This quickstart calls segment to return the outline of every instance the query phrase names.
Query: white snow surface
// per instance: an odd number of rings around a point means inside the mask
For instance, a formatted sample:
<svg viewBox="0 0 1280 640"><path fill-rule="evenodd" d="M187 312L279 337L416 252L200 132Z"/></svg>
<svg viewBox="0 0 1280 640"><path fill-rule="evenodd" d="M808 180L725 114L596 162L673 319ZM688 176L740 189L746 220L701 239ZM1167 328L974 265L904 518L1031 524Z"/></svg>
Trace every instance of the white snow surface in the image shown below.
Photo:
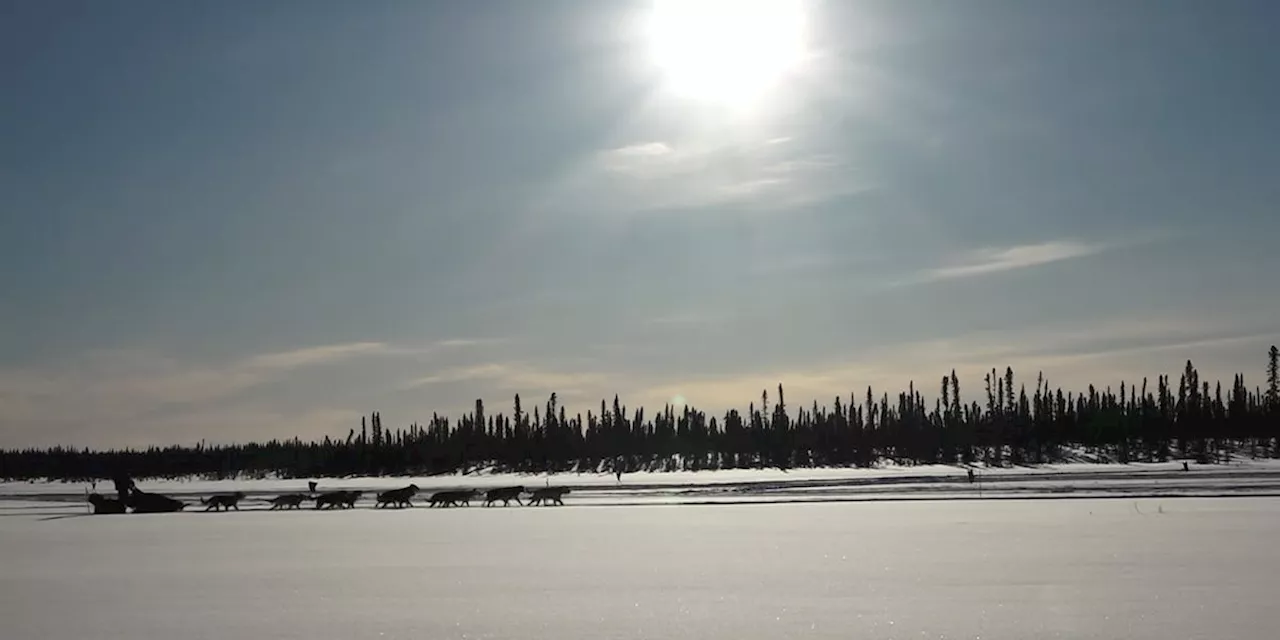
<svg viewBox="0 0 1280 640"><path fill-rule="evenodd" d="M1275 552L1280 522L1280 498L1220 498L940 501L793 504L431 509L159 514L110 516L51 515L26 507L0 516L0 635L9 640L95 638L110 639L518 639L522 640L862 638L935 639L1264 639L1276 637L1275 595L1280 589L1280 555Z"/></svg>
<svg viewBox="0 0 1280 640"><path fill-rule="evenodd" d="M373 490L417 483L426 493L447 487L573 486L562 507L423 508L375 510L369 493L353 510L269 512L260 500L281 492L306 491L306 481L140 482L143 489L178 496L193 505L179 514L87 516L80 483L12 483L0 485L0 636L7 640L92 638L471 639L547 640L852 638L947 639L1268 639L1280 637L1273 601L1279 588L1280 464L1262 461L1230 465L1082 465L981 471L982 492L957 467L628 474L622 477L587 474L320 479L321 490L345 487ZM204 513L194 499L214 491L248 491L244 512Z"/></svg>

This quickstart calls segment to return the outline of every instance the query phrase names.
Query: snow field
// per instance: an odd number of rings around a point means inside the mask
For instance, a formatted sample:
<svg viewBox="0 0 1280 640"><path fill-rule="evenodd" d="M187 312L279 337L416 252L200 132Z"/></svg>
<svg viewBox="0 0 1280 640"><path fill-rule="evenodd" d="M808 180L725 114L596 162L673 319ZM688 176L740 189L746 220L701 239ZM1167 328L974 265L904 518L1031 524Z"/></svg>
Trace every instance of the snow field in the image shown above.
<svg viewBox="0 0 1280 640"><path fill-rule="evenodd" d="M512 508L281 513L256 511L205 518L170 514L87 517L24 512L0 517L0 627L8 639L329 638L584 640L657 638L742 640L788 638L1222 639L1275 637L1274 595L1280 587L1280 555L1273 550L1280 525L1280 498L1179 499L1025 500L572 508Z"/></svg>

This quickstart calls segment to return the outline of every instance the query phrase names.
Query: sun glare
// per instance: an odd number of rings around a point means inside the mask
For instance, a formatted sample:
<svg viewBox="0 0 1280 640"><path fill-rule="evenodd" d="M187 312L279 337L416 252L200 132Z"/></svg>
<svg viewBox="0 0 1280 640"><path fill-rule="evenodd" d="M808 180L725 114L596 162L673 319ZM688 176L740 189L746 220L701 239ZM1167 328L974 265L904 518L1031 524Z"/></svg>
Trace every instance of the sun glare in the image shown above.
<svg viewBox="0 0 1280 640"><path fill-rule="evenodd" d="M746 106L768 91L777 88L782 80L799 66L804 56L805 17L801 0L655 0L647 28L653 59L664 75L669 90L686 97L719 102L732 106Z"/></svg>

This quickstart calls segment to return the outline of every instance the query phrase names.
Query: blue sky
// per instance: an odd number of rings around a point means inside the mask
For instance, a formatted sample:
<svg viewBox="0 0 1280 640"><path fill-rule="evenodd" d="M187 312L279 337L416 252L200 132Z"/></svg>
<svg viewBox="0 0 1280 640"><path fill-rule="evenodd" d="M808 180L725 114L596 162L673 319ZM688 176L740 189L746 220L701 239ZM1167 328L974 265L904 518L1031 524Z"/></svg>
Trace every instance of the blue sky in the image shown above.
<svg viewBox="0 0 1280 640"><path fill-rule="evenodd" d="M660 404L677 397L718 413L783 382L792 404L916 382L928 389L954 367L975 393L983 370L1009 365L1030 382L1038 371L1069 389L1177 371L1189 357L1211 378L1242 371L1260 384L1266 347L1280 340L1276 244L1280 234L1280 59L1272 39L1280 8L1273 2L802 2L804 60L748 101L702 99L669 91L670 70L652 62L648 2L140 2L9 2L0 7L0 345L0 446L67 444L100 446L341 434L375 409L391 427L464 412L481 396L492 411L507 410L515 393L536 404L554 390L573 411L619 394L627 404Z"/></svg>

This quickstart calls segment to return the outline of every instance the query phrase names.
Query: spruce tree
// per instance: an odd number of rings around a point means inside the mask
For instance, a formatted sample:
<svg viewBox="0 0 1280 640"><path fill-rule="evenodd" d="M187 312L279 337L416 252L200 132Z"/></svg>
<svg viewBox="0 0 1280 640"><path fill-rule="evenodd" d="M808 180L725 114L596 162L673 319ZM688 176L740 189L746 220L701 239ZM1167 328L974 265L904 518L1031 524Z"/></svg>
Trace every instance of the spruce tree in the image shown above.
<svg viewBox="0 0 1280 640"><path fill-rule="evenodd" d="M1268 362L1266 371L1267 385L1267 395L1268 407L1273 411L1277 410L1277 405L1280 405L1280 352L1274 344L1269 348L1268 357Z"/></svg>

